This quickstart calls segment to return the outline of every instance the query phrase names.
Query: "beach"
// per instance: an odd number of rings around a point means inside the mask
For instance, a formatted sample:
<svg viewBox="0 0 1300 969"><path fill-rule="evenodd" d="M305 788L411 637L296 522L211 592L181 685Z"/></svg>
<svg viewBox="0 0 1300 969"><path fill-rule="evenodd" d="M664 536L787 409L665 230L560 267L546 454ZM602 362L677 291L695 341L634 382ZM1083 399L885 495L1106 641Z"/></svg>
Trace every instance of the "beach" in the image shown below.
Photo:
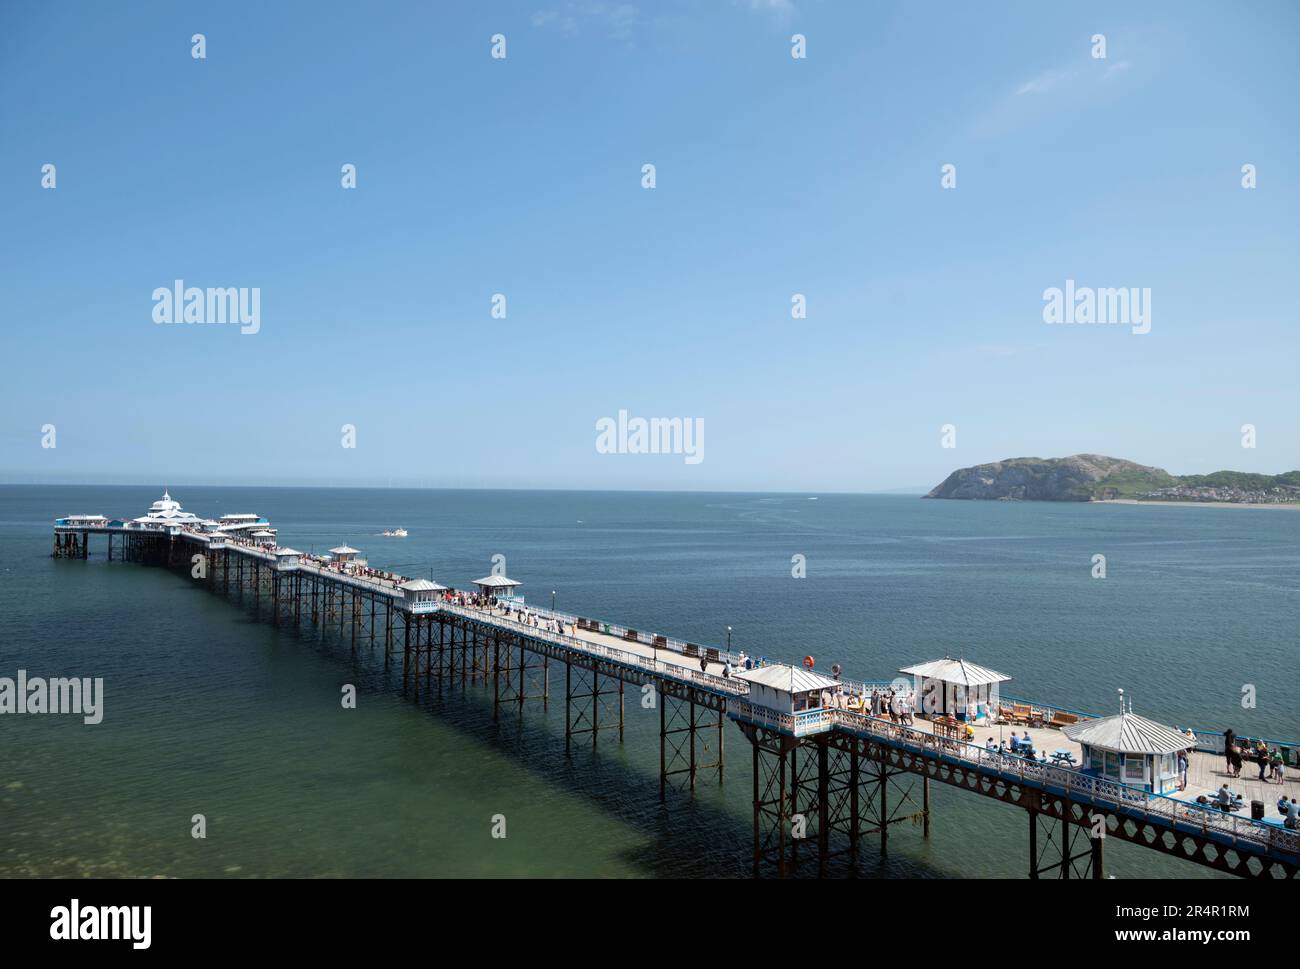
<svg viewBox="0 0 1300 969"><path fill-rule="evenodd" d="M1103 499L1091 503L1099 504L1140 505L1146 507L1171 506L1244 508L1263 508L1300 510L1300 502L1281 502L1259 503L1235 502L1187 501L1147 501L1136 499Z"/></svg>

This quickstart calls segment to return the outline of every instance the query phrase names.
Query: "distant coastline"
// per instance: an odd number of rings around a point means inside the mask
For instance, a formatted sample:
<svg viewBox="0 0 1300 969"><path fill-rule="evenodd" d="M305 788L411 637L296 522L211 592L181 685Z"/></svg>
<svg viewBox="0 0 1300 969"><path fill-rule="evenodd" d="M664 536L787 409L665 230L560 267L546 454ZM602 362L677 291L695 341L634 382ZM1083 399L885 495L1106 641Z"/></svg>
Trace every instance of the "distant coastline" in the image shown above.
<svg viewBox="0 0 1300 969"><path fill-rule="evenodd" d="M1114 502L1151 504L1248 505L1258 507L1300 507L1300 470L1273 475L1223 470L1208 474L1175 476L1160 468L1098 454L1078 454L1061 458L1020 457L958 469L925 496L933 499L1082 502Z"/></svg>

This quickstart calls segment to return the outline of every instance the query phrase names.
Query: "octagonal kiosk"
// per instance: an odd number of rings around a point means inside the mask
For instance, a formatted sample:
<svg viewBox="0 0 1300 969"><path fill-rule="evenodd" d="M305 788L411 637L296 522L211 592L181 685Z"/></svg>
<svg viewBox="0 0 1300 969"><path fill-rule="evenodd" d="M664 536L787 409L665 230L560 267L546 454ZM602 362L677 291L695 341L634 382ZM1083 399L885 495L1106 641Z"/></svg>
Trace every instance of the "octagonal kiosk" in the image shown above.
<svg viewBox="0 0 1300 969"><path fill-rule="evenodd" d="M736 673L733 678L749 684L749 694L738 701L728 701L728 709L733 719L744 720L796 737L819 732L829 729L832 698L841 685L838 681L810 670L783 664L774 664Z"/></svg>
<svg viewBox="0 0 1300 969"><path fill-rule="evenodd" d="M299 551L288 547L274 549L275 563L276 570L284 570L296 568L299 563L301 554Z"/></svg>
<svg viewBox="0 0 1300 969"><path fill-rule="evenodd" d="M1083 769L1087 773L1156 794L1172 795L1178 791L1179 774L1177 762L1179 753L1194 749L1194 743L1185 733L1133 713L1130 705L1126 710L1121 690L1121 712L1114 716L1084 721L1062 727L1062 734L1081 747Z"/></svg>

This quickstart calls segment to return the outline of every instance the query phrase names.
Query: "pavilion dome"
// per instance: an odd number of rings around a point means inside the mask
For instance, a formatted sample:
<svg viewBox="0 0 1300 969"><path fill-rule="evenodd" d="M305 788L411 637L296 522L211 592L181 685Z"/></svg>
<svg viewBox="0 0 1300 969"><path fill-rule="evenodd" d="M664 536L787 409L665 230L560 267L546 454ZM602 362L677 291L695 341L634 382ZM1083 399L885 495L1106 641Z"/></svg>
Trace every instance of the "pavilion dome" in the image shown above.
<svg viewBox="0 0 1300 969"><path fill-rule="evenodd" d="M150 512L180 512L181 506L179 502L171 498L170 494L165 490L164 494L161 499L157 500L151 505Z"/></svg>

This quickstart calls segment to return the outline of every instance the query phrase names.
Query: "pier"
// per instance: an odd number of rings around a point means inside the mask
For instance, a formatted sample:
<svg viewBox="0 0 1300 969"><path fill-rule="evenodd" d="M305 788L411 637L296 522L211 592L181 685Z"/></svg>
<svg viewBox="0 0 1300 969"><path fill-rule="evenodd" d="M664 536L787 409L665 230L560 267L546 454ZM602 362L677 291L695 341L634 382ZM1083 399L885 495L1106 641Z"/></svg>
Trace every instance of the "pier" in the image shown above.
<svg viewBox="0 0 1300 969"><path fill-rule="evenodd" d="M727 650L524 603L514 580L494 573L465 591L372 568L346 545L321 558L284 546L268 521L253 514L228 515L217 521L194 517L166 494L142 517L129 520L93 515L68 516L54 521L53 557L86 560L93 536L104 536L109 560L168 567L219 595L247 600L274 625L332 630L351 647L382 648L386 663L401 654L403 684L413 692L478 685L491 690L493 716L525 714L530 705L564 702L566 750L622 741L626 704L652 694L659 714L659 797L662 802L725 774L729 720L752 767L753 875L821 875L853 865L868 850L887 852L891 826L917 823L928 838L932 824L931 783L940 783L1020 809L1025 814L1028 877L1103 878L1106 841L1111 838L1241 877L1294 878L1300 867L1300 830L1197 802L1196 795L1213 793L1223 755L1210 748L1208 733L1188 752L1187 790L1160 792L1158 758L1172 756L1165 729L1123 710L1113 718L1087 717L1055 706L1010 700L991 701L973 742L951 709L898 718L849 701L888 687L889 681L853 681L778 662L750 669ZM1087 768L1089 750L1105 742L1075 725L1102 724L1137 724L1153 743L1146 789ZM979 739L1003 721L1033 730L1037 750L1061 757L1054 763L980 745ZM1274 814L1273 797L1296 784L1257 786L1242 776L1231 783Z"/></svg>

